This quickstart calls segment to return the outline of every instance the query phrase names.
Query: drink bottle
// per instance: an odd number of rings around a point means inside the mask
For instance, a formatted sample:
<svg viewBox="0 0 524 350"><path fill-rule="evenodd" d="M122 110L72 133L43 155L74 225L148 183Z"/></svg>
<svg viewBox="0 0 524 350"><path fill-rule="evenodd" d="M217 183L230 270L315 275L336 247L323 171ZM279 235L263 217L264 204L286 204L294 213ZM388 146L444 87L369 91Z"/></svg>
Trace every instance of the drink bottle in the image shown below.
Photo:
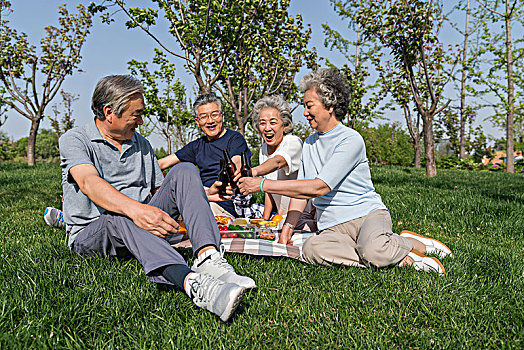
<svg viewBox="0 0 524 350"><path fill-rule="evenodd" d="M236 167L234 163L231 158L227 149L223 149L224 158L225 162L224 167L226 170L229 177L229 182L233 190L237 189L237 184L233 181L234 175L236 171Z"/></svg>
<svg viewBox="0 0 524 350"><path fill-rule="evenodd" d="M252 177L252 173L250 165L248 161L248 160L246 152L241 152L241 167L240 174L241 172L241 177Z"/></svg>
<svg viewBox="0 0 524 350"><path fill-rule="evenodd" d="M220 170L218 176L218 181L222 181L222 185L218 187L219 193L221 195L227 195L226 188L230 181L229 180L229 175L225 167L225 160L221 158L220 163Z"/></svg>

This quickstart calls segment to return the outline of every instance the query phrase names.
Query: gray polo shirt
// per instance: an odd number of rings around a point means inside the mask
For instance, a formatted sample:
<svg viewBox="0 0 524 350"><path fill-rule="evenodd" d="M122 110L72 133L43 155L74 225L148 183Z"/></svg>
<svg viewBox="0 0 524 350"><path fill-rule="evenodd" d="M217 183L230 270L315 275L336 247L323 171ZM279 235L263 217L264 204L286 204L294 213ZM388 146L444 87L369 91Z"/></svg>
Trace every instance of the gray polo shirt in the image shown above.
<svg viewBox="0 0 524 350"><path fill-rule="evenodd" d="M94 121L83 126L73 128L60 137L59 144L62 172L62 178L64 218L67 225L67 230L70 235L69 243L70 247L79 231L95 220L106 211L92 202L86 195L81 192L77 184L69 173L71 168L80 164L91 164L96 168L100 176L120 192L133 199L143 203L149 200L151 190L160 186L163 180L163 176L152 147L146 139L137 133L134 134L131 140L126 140L122 145L122 151L101 136Z"/></svg>

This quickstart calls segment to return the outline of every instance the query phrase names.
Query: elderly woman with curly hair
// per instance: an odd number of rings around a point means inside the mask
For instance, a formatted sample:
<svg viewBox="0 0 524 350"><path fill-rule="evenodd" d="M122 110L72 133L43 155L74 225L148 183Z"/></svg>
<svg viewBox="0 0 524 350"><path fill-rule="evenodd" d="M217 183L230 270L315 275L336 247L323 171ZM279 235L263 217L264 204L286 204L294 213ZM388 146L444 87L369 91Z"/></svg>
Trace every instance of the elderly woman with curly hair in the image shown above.
<svg viewBox="0 0 524 350"><path fill-rule="evenodd" d="M312 128L318 131L307 138L303 146L301 163L297 180L278 181L256 177L239 179L239 186L242 193L246 194L260 191L292 197L287 217L279 239L279 243L289 243L295 226L306 205L306 200L310 198L317 211L319 234L308 239L305 243L303 249L304 258L310 263L326 265L336 264L341 265L365 267L371 266L380 267L395 265L412 265L418 270L430 271L445 274L444 267L437 258L424 256L427 253L445 256L451 253L448 247L436 240L405 231L399 235L393 233L390 214L372 185L364 141L358 132L345 126L341 123L347 112L350 94L348 85L343 75L336 69L320 69L305 76L299 87L304 94L304 115Z"/></svg>

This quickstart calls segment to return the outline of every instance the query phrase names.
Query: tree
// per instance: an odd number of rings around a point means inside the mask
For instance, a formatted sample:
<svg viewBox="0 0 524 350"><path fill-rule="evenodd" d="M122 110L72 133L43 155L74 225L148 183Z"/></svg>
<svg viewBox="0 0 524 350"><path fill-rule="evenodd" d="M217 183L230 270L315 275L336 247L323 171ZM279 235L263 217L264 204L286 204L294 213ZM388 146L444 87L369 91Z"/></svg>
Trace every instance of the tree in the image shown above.
<svg viewBox="0 0 524 350"><path fill-rule="evenodd" d="M83 5L78 5L78 14L70 14L65 6L59 6L59 27L51 26L45 27L46 35L40 42L40 48L38 52L35 46L30 45L26 34L18 32L9 26L9 22L2 18L0 25L0 80L6 95L0 97L2 101L22 116L30 120L31 124L28 140L28 150L27 159L28 165L35 165L35 149L37 134L40 123L45 116L45 109L58 92L66 76L73 74L81 60L80 51L85 41L91 26L91 17ZM0 4L3 8L11 6L9 1L4 1ZM39 76L44 77L41 85L37 83Z"/></svg>
<svg viewBox="0 0 524 350"><path fill-rule="evenodd" d="M402 110L406 123L409 134L411 137L409 140L413 148L413 163L415 168L421 168L421 153L422 151L421 142L423 135L423 130L421 130L421 114L414 108L415 112L413 114L412 97L406 80L400 71L395 67L395 63L387 60L381 65L377 65L377 69L379 73L382 91L384 95L389 94L393 99L385 104L385 108L391 108L395 109L395 106L399 106Z"/></svg>
<svg viewBox="0 0 524 350"><path fill-rule="evenodd" d="M199 89L200 94L211 92L213 88L219 90L231 108L239 131L243 133L247 122L251 117L250 106L257 100L267 94L278 93L291 98L296 95L296 87L293 81L296 73L303 64L314 67L315 53L306 49L310 35L310 30L304 30L300 15L295 18L288 15L289 0L255 0L223 1L199 0L192 1L154 0L159 9L128 7L123 0L105 0L99 5L90 6L92 13L102 11L104 21L109 22L113 19L107 11L110 6L116 6L123 11L129 19L125 25L129 28L140 28L156 42L163 51L183 60L186 68L194 77ZM169 31L175 38L181 49L182 53L163 42L153 32L153 27L157 24L159 17L160 10L169 24Z"/></svg>
<svg viewBox="0 0 524 350"><path fill-rule="evenodd" d="M74 127L75 119L72 118L73 114L72 103L78 99L78 95L60 90L60 93L62 97L62 103L61 101L62 111L55 103L52 107L54 117L48 116L49 120L54 131L58 138L64 133Z"/></svg>
<svg viewBox="0 0 524 350"><path fill-rule="evenodd" d="M227 58L227 63L222 72L216 87L232 109L239 132L245 135L245 126L252 117L252 105L265 95L280 94L285 99L291 101L298 101L298 93L294 80L295 76L303 65L313 69L317 69L317 57L315 52L308 50L307 46L311 36L311 29L305 29L300 15L293 17L288 15L289 0L266 0L259 8L255 16L254 25L247 27L244 34L239 40L235 48L235 53Z"/></svg>
<svg viewBox="0 0 524 350"><path fill-rule="evenodd" d="M354 129L357 125L357 121L364 122L364 121L371 122L376 118L382 118L382 111L378 107L379 103L382 99L383 95L381 89L377 90L380 84L380 80L376 78L375 83L369 83L370 71L370 67L379 65L381 53L380 48L373 40L364 41L362 37L362 29L356 15L362 6L360 0L357 4L353 2L342 2L335 0L330 0L338 16L348 21L348 28L355 31L356 36L355 40L350 40L346 38L339 32L331 27L327 24L322 24L323 30L325 37L324 45L331 50L335 49L348 61L340 68L341 72L345 75L349 85L351 96L346 124ZM335 65L326 60L328 65L335 68Z"/></svg>
<svg viewBox="0 0 524 350"><path fill-rule="evenodd" d="M469 141L467 135L466 125L471 127L475 113L472 113L473 108L466 105L467 90L472 90L468 83L471 79L472 75L478 67L478 50L468 51L468 44L470 44L471 36L478 31L482 23L480 19L474 20L479 15L475 13L471 17L471 0L465 0L460 2L455 6L455 10L465 13L464 22L464 29L460 29L458 25L452 22L449 16L445 16L448 22L462 38L462 44L459 48L460 54L460 67L458 71L460 74L460 98L459 117L457 121L458 127L459 144L457 149L459 158L465 159ZM446 122L443 122L450 128L456 128L449 124L451 113L449 113L445 116Z"/></svg>
<svg viewBox="0 0 524 350"><path fill-rule="evenodd" d="M423 124L425 167L427 176L436 176L437 172L435 163L434 148L433 121L436 115L446 108L450 102L441 103L443 90L449 79L451 73L444 70L444 65L450 60L438 38L439 31L442 24L442 7L433 1L411 0L402 0L383 2L377 2L370 0L361 2L362 6L357 15L357 21L361 24L364 37L378 39L384 46L390 50L399 73L405 80L409 87L417 111L421 116Z"/></svg>
<svg viewBox="0 0 524 350"><path fill-rule="evenodd" d="M506 171L510 173L514 173L514 162L513 158L514 148L514 136L515 116L522 116L522 112L516 111L516 99L522 98L523 88L516 92L515 87L515 81L521 79L520 75L524 74L522 59L524 55L524 47L516 48L512 45L522 43L521 37L513 43L512 34L512 22L523 19L524 13L524 3L518 0L496 0L489 3L485 1L477 0L486 12L486 19L483 36L485 46L482 50L482 53L491 55L487 62L489 69L483 74L478 74L478 82L486 87L483 93L492 93L501 101L501 105L492 105L495 109L495 114L492 119L496 125L505 126L506 132L506 152L507 156ZM495 24L500 22L500 19L504 21L504 33L496 32L488 23ZM518 69L518 73L514 74L514 68ZM502 80L506 80L506 85L502 84Z"/></svg>
<svg viewBox="0 0 524 350"><path fill-rule="evenodd" d="M166 140L167 146L167 153L171 154L173 150L173 142L176 149L183 147L189 140L194 133L193 121L194 117L191 111L187 109L186 98L186 90L182 83L177 79L175 81L175 66L171 63L169 63L165 55L162 51L155 49L155 56L152 63L157 65L159 69L152 71L148 68L148 62L139 62L135 60L128 61L128 67L132 75L139 76L144 88L144 95L146 102L146 108L143 115L150 120L149 131L158 133Z"/></svg>

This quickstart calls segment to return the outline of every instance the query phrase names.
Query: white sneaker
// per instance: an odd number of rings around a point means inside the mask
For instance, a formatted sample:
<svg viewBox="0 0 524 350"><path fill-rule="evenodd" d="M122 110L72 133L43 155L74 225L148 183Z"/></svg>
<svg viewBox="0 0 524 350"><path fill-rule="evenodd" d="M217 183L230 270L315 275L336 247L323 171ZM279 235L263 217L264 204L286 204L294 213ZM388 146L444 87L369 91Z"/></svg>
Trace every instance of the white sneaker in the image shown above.
<svg viewBox="0 0 524 350"><path fill-rule="evenodd" d="M407 256L411 257L414 261L413 267L417 270L420 270L428 272L434 272L445 276L446 272L442 264L437 258L433 257L428 257L412 250Z"/></svg>
<svg viewBox="0 0 524 350"><path fill-rule="evenodd" d="M60 228L65 229L65 223L63 217L63 212L59 209L57 209L52 207L48 207L45 209L44 216L44 220L46 223L48 225L55 228Z"/></svg>
<svg viewBox="0 0 524 350"><path fill-rule="evenodd" d="M234 283L245 288L257 288L254 280L248 277L239 275L235 272L234 268L229 264L223 256L223 246L221 246L221 253L215 250L211 251L207 251L203 253L197 258L193 264L192 269L195 272L208 274L218 279L227 283Z"/></svg>
<svg viewBox="0 0 524 350"><path fill-rule="evenodd" d="M446 245L439 241L435 239L419 235L413 232L404 230L400 234L400 236L408 238L412 238L421 242L426 246L426 254L433 254L438 255L441 259L449 255L453 256L452 252Z"/></svg>
<svg viewBox="0 0 524 350"><path fill-rule="evenodd" d="M242 298L246 288L232 283L226 283L215 278L209 275L197 273L192 273L188 278L187 283L189 286L189 291L186 292L197 306L204 308L220 317L221 321L227 321L232 315L238 306Z"/></svg>

